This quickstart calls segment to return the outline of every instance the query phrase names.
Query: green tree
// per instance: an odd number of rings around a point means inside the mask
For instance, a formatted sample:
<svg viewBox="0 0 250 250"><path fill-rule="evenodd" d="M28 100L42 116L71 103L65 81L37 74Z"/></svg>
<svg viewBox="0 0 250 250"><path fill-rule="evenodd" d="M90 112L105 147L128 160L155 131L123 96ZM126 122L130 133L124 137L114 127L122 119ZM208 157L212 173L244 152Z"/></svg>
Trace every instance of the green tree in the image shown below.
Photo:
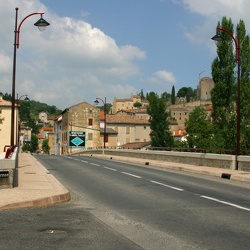
<svg viewBox="0 0 250 250"><path fill-rule="evenodd" d="M46 140L43 140L42 144L42 148L45 153L48 154L49 154L50 148L48 139L44 139Z"/></svg>
<svg viewBox="0 0 250 250"><path fill-rule="evenodd" d="M163 99L158 97L158 95L153 92L151 92L148 97L149 103L147 107L147 112L150 116L150 126L151 130L150 134L151 140L151 146L156 147L172 147L174 143L173 138L169 130L169 115L167 111L166 110L166 101Z"/></svg>
<svg viewBox="0 0 250 250"><path fill-rule="evenodd" d="M29 144L24 144L22 148L23 153L24 152L28 152L28 151L32 152L32 146Z"/></svg>
<svg viewBox="0 0 250 250"><path fill-rule="evenodd" d="M175 95L175 88L176 87L172 86L171 97L171 104L174 105L175 103L176 96Z"/></svg>
<svg viewBox="0 0 250 250"><path fill-rule="evenodd" d="M144 100L145 98L143 91L143 89L140 90L142 91L138 94L141 98L141 100Z"/></svg>
<svg viewBox="0 0 250 250"><path fill-rule="evenodd" d="M220 43L217 48L217 56L214 60L212 64L212 76L214 80L215 85L211 93L211 98L213 106L213 111L212 115L214 126L215 131L221 134L224 139L224 143L223 147L227 149L234 149L236 145L236 129L235 116L236 118L235 109L236 85L236 80L234 74L234 70L236 63L234 52L234 45L232 42L232 38L225 32L223 32L222 36L226 39ZM233 33L233 25L232 20L225 17L223 17L221 22L218 23L218 27L222 27L232 33Z"/></svg>
<svg viewBox="0 0 250 250"><path fill-rule="evenodd" d="M207 118L207 114L206 110L202 107L196 107L189 115L189 119L185 123L187 135L187 142L189 147L192 148L221 148L223 145L223 141L221 137L221 134L217 133L215 135L215 131L213 125Z"/></svg>
<svg viewBox="0 0 250 250"><path fill-rule="evenodd" d="M164 92L161 94L161 98L165 99L166 101L170 101L171 97L171 94L166 92Z"/></svg>
<svg viewBox="0 0 250 250"><path fill-rule="evenodd" d="M241 115L241 149L250 149L250 101L249 103L250 97L250 39L249 35L246 35L246 30L245 26L244 21L240 20L239 24L237 26L240 30L240 38L239 36L240 43L240 72L241 76L240 87L240 95L241 105L240 104L241 111L240 109Z"/></svg>
<svg viewBox="0 0 250 250"><path fill-rule="evenodd" d="M187 102L189 102L195 98L196 96L196 91L194 90L190 87L182 87L177 93L177 97L186 97Z"/></svg>
<svg viewBox="0 0 250 250"><path fill-rule="evenodd" d="M141 107L142 105L142 103L141 103L137 101L138 102L136 102L132 105L135 107Z"/></svg>
<svg viewBox="0 0 250 250"><path fill-rule="evenodd" d="M31 151L34 152L38 149L38 138L36 134L32 134L31 137Z"/></svg>

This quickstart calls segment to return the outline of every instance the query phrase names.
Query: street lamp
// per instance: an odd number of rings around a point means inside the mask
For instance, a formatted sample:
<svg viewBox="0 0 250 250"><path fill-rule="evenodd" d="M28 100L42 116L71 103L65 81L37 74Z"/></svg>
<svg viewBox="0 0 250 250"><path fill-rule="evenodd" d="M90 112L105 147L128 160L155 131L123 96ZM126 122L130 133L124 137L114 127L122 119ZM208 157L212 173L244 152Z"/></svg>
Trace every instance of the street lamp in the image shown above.
<svg viewBox="0 0 250 250"><path fill-rule="evenodd" d="M16 137L16 145L19 145L19 123L18 119L19 121L18 116L19 118L18 112L16 112L16 132L17 130ZM17 95L17 104L19 108L19 113L20 111L20 102L21 98L25 97L24 100L24 101L28 101L31 99L29 99L27 94L23 95L18 98L18 92Z"/></svg>
<svg viewBox="0 0 250 250"><path fill-rule="evenodd" d="M14 42L14 46L13 65L13 69L12 88L12 98L11 117L11 135L10 144L12 147L16 144L14 144L14 140L15 114L15 95L16 75L16 51L18 47L19 49L19 44L20 32L21 26L25 20L31 16L39 14L41 17L34 25L38 27L40 31L46 30L44 29L51 24L49 24L49 23L42 18L44 12L38 12L32 13L28 15L20 22L19 26L17 26L18 14L18 8L15 8L16 12L15 21Z"/></svg>
<svg viewBox="0 0 250 250"><path fill-rule="evenodd" d="M104 145L104 148L106 148L106 98L105 96L105 101L104 101L100 98L96 98L96 100L94 101L97 105L99 103L98 99L99 100L103 103L104 107L104 137L103 141Z"/></svg>
<svg viewBox="0 0 250 250"><path fill-rule="evenodd" d="M236 39L233 35L232 33L225 29L220 27L217 27L217 34L213 37L211 39L217 42L223 41L225 39L224 38L220 33L220 31L223 31L229 34L229 35L233 40L235 44L236 54L236 62L238 67L237 70L237 86L238 90L237 97L237 142L235 154L236 156L236 170L238 170L238 157L240 154L240 123L241 119L240 110L240 77L241 79L240 72L240 29L238 26L237 31L237 41Z"/></svg>

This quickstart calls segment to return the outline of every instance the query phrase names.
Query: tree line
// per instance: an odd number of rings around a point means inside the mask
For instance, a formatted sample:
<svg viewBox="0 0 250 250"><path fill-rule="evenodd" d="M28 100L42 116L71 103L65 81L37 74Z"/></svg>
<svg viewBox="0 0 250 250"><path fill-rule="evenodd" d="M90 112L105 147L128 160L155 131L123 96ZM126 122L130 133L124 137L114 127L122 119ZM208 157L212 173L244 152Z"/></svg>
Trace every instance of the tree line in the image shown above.
<svg viewBox="0 0 250 250"><path fill-rule="evenodd" d="M224 16L217 26L228 30L231 34L235 34L236 39L240 41L240 63L239 67L240 71L240 85L241 89L238 89L237 83L236 51L232 37L223 31L224 40L217 46L217 56L213 61L211 66L212 76L215 85L211 93L211 98L213 109L211 117L208 117L206 110L202 107L196 107L189 115L189 119L185 123L187 135L187 141L181 144L182 147L197 148L204 148L225 149L233 151L236 149L237 137L237 95L239 90L241 103L240 110L240 140L241 150L249 150L250 148L250 63L250 39L246 32L244 20L240 20L235 29L231 19ZM172 94L159 96L157 94L146 96L149 101L148 114L150 115L151 127L152 130L151 135L152 146L159 147L165 147L180 146L180 143L174 143L173 139L170 135L169 128L170 114L166 112L166 104L165 100L171 99L171 103L174 104L174 88L172 88ZM179 96L194 97L194 92L188 88L184 88L180 91ZM240 38L237 37L236 29L240 29Z"/></svg>

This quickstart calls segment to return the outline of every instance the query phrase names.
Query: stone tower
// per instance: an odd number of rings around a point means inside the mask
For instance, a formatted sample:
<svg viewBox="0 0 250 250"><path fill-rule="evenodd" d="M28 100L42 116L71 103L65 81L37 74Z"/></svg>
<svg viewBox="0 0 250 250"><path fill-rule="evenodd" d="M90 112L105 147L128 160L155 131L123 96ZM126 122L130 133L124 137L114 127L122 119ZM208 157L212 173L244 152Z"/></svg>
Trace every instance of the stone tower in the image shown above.
<svg viewBox="0 0 250 250"><path fill-rule="evenodd" d="M214 82L212 78L208 77L204 77L202 78L201 78L199 83L197 87L197 99L201 101L204 100L211 100L211 91L214 87Z"/></svg>

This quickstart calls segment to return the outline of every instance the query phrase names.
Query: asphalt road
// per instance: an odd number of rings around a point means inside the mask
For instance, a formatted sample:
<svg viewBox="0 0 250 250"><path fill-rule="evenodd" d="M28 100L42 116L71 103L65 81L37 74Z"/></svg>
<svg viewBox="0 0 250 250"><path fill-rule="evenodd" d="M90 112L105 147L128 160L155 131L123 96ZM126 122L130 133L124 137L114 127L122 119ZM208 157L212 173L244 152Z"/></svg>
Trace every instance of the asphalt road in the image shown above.
<svg viewBox="0 0 250 250"><path fill-rule="evenodd" d="M131 245L128 249L135 249L139 246L146 249L250 249L250 211L249 186L237 184L231 181L227 180L188 174L165 170L154 169L150 167L135 165L90 157L36 156L42 163L77 199L75 206L89 212L93 217L98 219L105 225L115 231L118 235L128 239ZM103 247L103 249L116 249Z"/></svg>

